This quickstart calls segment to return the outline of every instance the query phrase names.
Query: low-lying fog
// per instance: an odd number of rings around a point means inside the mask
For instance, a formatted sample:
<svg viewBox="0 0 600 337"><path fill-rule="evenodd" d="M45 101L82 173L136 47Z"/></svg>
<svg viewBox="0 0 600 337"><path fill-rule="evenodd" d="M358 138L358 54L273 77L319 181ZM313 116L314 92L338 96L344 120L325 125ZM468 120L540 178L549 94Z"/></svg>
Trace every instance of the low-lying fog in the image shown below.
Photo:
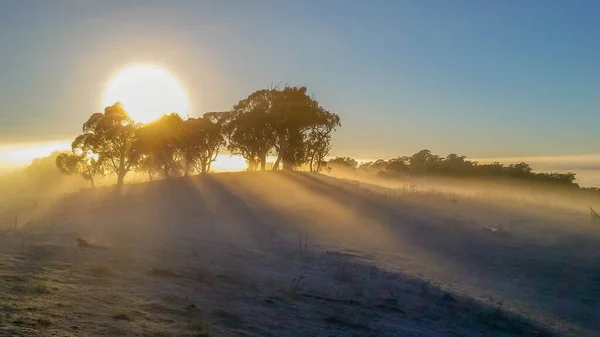
<svg viewBox="0 0 600 337"><path fill-rule="evenodd" d="M148 332L185 335L204 328L223 336L237 331L271 336L366 332L379 336L437 334L452 332L476 336L494 331L516 335L543 331L579 335L598 331L597 315L600 295L595 286L600 279L598 242L600 229L589 224L588 206L600 208L597 198L553 189L537 189L527 186L443 179L392 181L334 170L328 175L277 172L229 173L128 185L120 192L112 188L86 189L69 178L27 199L25 190L12 187L21 198L4 197L1 220L4 234L0 240L2 302L11 313L7 329L12 333L40 332L40 327L61 332L134 334ZM102 248L77 248L78 236ZM438 301L451 297L452 309Z"/></svg>

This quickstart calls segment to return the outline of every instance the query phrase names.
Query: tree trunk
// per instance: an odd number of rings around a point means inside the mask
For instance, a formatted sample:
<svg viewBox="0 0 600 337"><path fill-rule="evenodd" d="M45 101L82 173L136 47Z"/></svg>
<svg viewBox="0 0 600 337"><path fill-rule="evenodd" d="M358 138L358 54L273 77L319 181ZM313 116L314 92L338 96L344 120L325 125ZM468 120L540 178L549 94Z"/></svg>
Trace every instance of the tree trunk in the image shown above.
<svg viewBox="0 0 600 337"><path fill-rule="evenodd" d="M279 166L281 161L281 155L278 155L278 157L275 163L274 162L273 171L278 170L279 170Z"/></svg>
<svg viewBox="0 0 600 337"><path fill-rule="evenodd" d="M280 148L281 152L280 155L283 163L282 164L282 169L285 171L290 171L294 169L294 165L293 160L290 160L290 155L289 146L286 144L281 143Z"/></svg>
<svg viewBox="0 0 600 337"><path fill-rule="evenodd" d="M257 165L258 165L258 161L254 158L250 158L249 160L248 158L248 171L256 171Z"/></svg>
<svg viewBox="0 0 600 337"><path fill-rule="evenodd" d="M92 189L95 189L95 182L93 178L88 179L90 180L91 185Z"/></svg>
<svg viewBox="0 0 600 337"><path fill-rule="evenodd" d="M274 167L278 170L279 169L279 165L282 164L282 167L285 171L286 167L286 162L288 146L287 145L285 134L283 133L284 134L279 134L279 145L278 158Z"/></svg>
<svg viewBox="0 0 600 337"><path fill-rule="evenodd" d="M261 171L265 171L266 169L266 156L267 158L266 152L265 154L261 154L260 160L261 170Z"/></svg>
<svg viewBox="0 0 600 337"><path fill-rule="evenodd" d="M125 174L121 173L119 173L118 176L117 186L120 187L122 187L124 184L124 180L126 173Z"/></svg>
<svg viewBox="0 0 600 337"><path fill-rule="evenodd" d="M121 152L121 156L119 160L119 164L118 177L117 185L119 188L123 186L124 184L124 179L127 173L127 172L125 168L125 164L124 151L122 150Z"/></svg>
<svg viewBox="0 0 600 337"><path fill-rule="evenodd" d="M286 171L290 171L294 170L294 166L292 162L288 160L284 160L283 163L283 170Z"/></svg>

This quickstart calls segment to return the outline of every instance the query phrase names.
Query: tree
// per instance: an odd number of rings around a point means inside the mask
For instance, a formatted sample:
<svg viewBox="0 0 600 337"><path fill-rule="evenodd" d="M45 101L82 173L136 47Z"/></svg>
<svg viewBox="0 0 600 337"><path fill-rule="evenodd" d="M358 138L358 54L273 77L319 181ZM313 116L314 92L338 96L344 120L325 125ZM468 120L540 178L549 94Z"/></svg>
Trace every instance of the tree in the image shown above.
<svg viewBox="0 0 600 337"><path fill-rule="evenodd" d="M402 176L408 174L410 171L410 167L408 164L410 158L404 157L394 158L389 160L386 165L384 171L392 176Z"/></svg>
<svg viewBox="0 0 600 337"><path fill-rule="evenodd" d="M61 153L56 159L56 165L63 174L71 176L74 175L79 175L86 180L90 181L92 188L95 188L95 178L104 176L104 168L101 162L95 158L83 154L67 153Z"/></svg>
<svg viewBox="0 0 600 337"><path fill-rule="evenodd" d="M276 88L258 90L236 104L227 116L224 130L228 141L228 149L231 153L243 156L249 164L249 169L253 170L260 164L261 170L266 170L266 159L270 153L274 153L278 156L273 168L277 170L282 162L284 169L292 169L309 162L311 170L320 170L330 149L331 134L340 124L340 117L322 108L314 98L308 96L305 87L293 87L287 86L282 89Z"/></svg>
<svg viewBox="0 0 600 337"><path fill-rule="evenodd" d="M430 150L424 149L410 157L410 167L412 172L416 174L426 174L434 172L438 170L441 159L438 155L432 154Z"/></svg>
<svg viewBox="0 0 600 337"><path fill-rule="evenodd" d="M47 156L35 159L27 166L21 172L17 170L12 174L6 175L5 179L0 179L8 185L3 186L3 191L8 192L4 196L13 195L17 196L22 194L18 189L26 189L27 198L40 194L53 193L57 191L64 191L66 178L67 176L61 173L56 164L56 159L63 152L56 151ZM3 197L0 192L0 200Z"/></svg>
<svg viewBox="0 0 600 337"><path fill-rule="evenodd" d="M157 175L160 170L156 164L155 160L154 162L154 158L150 153L146 153L142 152L140 154L138 166L139 172L144 172L148 174L148 177L149 181L153 181L155 176Z"/></svg>
<svg viewBox="0 0 600 337"><path fill-rule="evenodd" d="M521 163L509 165L508 170L513 176L518 177L522 177L527 176L531 174L533 170L530 166L529 164L522 162Z"/></svg>
<svg viewBox="0 0 600 337"><path fill-rule="evenodd" d="M225 140L223 132L223 126L227 114L220 112L210 112L205 114L201 117L196 119L191 118L185 121L184 146L184 154L186 166L186 174L190 167L194 167L197 172L205 174L210 172L211 166L218 156L220 149L224 144Z"/></svg>
<svg viewBox="0 0 600 337"><path fill-rule="evenodd" d="M255 169L260 162L261 170L266 170L266 158L274 147L277 140L275 132L276 119L278 116L274 114L272 108L275 91L266 89L257 91L251 94L245 99L236 104L227 116L225 128L225 132L228 142L228 149L232 154L239 155L246 159L249 165L249 169Z"/></svg>
<svg viewBox="0 0 600 337"><path fill-rule="evenodd" d="M178 172L180 159L183 157L185 142L185 132L183 119L176 113L172 113L163 116L159 119L144 126L138 132L138 140L136 148L144 166L144 169L149 173L149 177L152 177L152 173L159 169L167 179Z"/></svg>
<svg viewBox="0 0 600 337"><path fill-rule="evenodd" d="M442 160L440 165L442 170L444 174L455 175L453 176L460 175L464 175L469 173L472 169L474 164L467 160L465 156L460 156L456 154L452 153L447 156L444 160Z"/></svg>
<svg viewBox="0 0 600 337"><path fill-rule="evenodd" d="M562 173L536 173L530 165L523 162L506 166L498 162L487 164L480 164L475 161L468 160L463 156L453 153L443 158L432 153L428 150L423 150L410 157L399 157L388 160L380 159L374 162L368 162L360 165L359 170L385 178L403 178L407 176L426 176L437 175L468 178L509 179L525 181L530 183L549 184L571 188L580 188L576 181L576 174L572 172ZM354 159L346 157L339 157L329 161L329 165L352 169L357 164Z"/></svg>
<svg viewBox="0 0 600 337"><path fill-rule="evenodd" d="M309 151L306 142L308 130L319 124L320 117L324 114L324 110L315 99L307 95L307 88L286 86L282 90L272 89L271 96L273 100L271 106L272 111L275 116L274 121L275 136L277 136L275 147L278 157L273 169L277 169L282 161L284 170L291 170L309 161ZM328 150L326 146L321 146L322 151Z"/></svg>
<svg viewBox="0 0 600 337"><path fill-rule="evenodd" d="M346 169L354 170L358 167L358 163L355 159L348 157L336 157L336 158L329 160L328 163L331 166L335 166Z"/></svg>
<svg viewBox="0 0 600 337"><path fill-rule="evenodd" d="M139 154L132 145L136 137L137 130L139 127L128 115L123 107L119 102L113 105L105 108L104 113L94 113L83 126L83 134L77 137L74 143L77 143L79 147L86 149L97 156L97 160L105 165L108 170L117 175L117 184L119 187L123 185L125 176L132 170L137 163L139 158Z"/></svg>
<svg viewBox="0 0 600 337"><path fill-rule="evenodd" d="M341 126L340 117L337 115L319 107L316 118L309 130L306 144L307 144L309 158L309 168L311 172L315 171L319 173L326 163L324 159L329 153L331 146L331 133L336 130L337 127Z"/></svg>

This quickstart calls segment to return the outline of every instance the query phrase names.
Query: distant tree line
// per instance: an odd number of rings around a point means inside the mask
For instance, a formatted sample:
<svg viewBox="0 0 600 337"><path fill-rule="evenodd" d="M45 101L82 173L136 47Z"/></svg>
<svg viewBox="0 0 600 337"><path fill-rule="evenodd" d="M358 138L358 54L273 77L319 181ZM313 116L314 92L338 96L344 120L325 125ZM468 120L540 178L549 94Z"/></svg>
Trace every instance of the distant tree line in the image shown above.
<svg viewBox="0 0 600 337"><path fill-rule="evenodd" d="M194 173L208 173L219 152L225 150L246 159L249 170L266 170L267 157L273 155L277 158L272 169L293 170L306 164L311 172L324 169L331 146L332 133L341 125L339 116L321 107L314 97L308 96L306 87L286 86L282 88L273 88L258 90L236 104L229 111L205 113L202 117L184 119L176 113L165 114L159 120L143 125L132 120L119 102L105 108L103 112L93 113L83 125L82 132L72 143L72 151L57 156L56 165L62 173L69 175L80 175L94 186L97 179L109 174L115 175L119 186L123 185L125 176L132 171L145 172L151 181L158 176L166 178L188 175Z"/></svg>
<svg viewBox="0 0 600 337"><path fill-rule="evenodd" d="M575 181L577 175L573 172L563 173L548 173L534 172L530 165L524 162L507 165L496 162L488 164L481 164L475 161L470 161L464 156L453 154L443 157L433 154L428 150L422 150L410 156L403 156L387 160L382 159L360 164L354 159L347 157L339 157L328 160L328 165L332 167L339 167L351 170L355 170L376 175L383 178L401 178L430 176L465 178L501 179L506 178L532 182L547 183L571 187L580 187Z"/></svg>

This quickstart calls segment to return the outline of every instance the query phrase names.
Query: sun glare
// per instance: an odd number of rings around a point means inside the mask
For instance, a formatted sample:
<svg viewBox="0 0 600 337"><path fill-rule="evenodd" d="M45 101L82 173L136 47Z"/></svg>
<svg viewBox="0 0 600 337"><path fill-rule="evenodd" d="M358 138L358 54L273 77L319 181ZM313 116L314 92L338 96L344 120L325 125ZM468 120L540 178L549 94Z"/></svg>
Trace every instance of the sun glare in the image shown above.
<svg viewBox="0 0 600 337"><path fill-rule="evenodd" d="M212 169L219 172L234 171L241 171L243 170L248 166L244 158L240 156L230 155L219 155L216 159L211 165Z"/></svg>
<svg viewBox="0 0 600 337"><path fill-rule="evenodd" d="M156 66L146 65L138 65L126 69L122 71L114 78L109 83L105 91L103 102L105 106L109 106L117 102L121 102L131 117L136 121L144 123L156 120L164 114L175 112L183 116L189 115L189 105L186 93L184 89L170 73L164 69Z"/></svg>
<svg viewBox="0 0 600 337"><path fill-rule="evenodd" d="M49 142L51 143L30 144L0 145L0 168L8 168L21 166L29 163L36 158L48 156L56 151L64 151L70 149L72 143L68 142Z"/></svg>

